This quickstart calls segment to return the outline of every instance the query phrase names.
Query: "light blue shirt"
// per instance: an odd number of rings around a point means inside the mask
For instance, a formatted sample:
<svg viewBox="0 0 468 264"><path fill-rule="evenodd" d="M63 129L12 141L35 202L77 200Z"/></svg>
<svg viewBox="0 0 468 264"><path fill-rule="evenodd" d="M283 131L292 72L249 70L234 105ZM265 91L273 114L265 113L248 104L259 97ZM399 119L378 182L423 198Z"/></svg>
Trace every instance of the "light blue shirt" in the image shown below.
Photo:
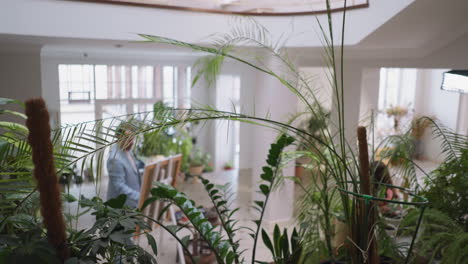
<svg viewBox="0 0 468 264"><path fill-rule="evenodd" d="M114 144L109 153L109 157L107 161L107 167L109 179L107 199L111 199L123 194L127 195L126 206L137 208L140 196L141 182L140 172L139 174L138 169L145 166L142 162L137 160L131 151L124 151Z"/></svg>

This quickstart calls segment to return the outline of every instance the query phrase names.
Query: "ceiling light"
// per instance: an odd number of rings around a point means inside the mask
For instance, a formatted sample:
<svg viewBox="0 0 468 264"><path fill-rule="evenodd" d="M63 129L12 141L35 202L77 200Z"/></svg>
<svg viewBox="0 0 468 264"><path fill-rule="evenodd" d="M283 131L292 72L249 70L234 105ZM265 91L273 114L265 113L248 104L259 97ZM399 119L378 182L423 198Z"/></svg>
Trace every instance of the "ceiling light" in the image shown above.
<svg viewBox="0 0 468 264"><path fill-rule="evenodd" d="M443 73L443 78L441 88L443 90L462 93L468 93L468 70L453 70Z"/></svg>

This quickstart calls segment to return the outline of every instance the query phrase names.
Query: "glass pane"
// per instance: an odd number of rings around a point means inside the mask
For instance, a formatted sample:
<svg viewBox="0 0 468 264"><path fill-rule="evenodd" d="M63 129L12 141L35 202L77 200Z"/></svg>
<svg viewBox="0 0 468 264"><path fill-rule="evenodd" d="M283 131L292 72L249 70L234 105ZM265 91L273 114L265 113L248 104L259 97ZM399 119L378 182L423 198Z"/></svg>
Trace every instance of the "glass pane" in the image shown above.
<svg viewBox="0 0 468 264"><path fill-rule="evenodd" d="M170 66L164 66L163 69L163 101L168 104L168 105L173 106L174 94L174 67Z"/></svg>
<svg viewBox="0 0 468 264"><path fill-rule="evenodd" d="M108 82L107 69L107 65L95 65L96 86L96 99L108 99Z"/></svg>
<svg viewBox="0 0 468 264"><path fill-rule="evenodd" d="M131 67L132 85L132 98L138 98L138 66L133 66Z"/></svg>
<svg viewBox="0 0 468 264"><path fill-rule="evenodd" d="M145 81L146 91L146 97L144 98L153 98L154 96L153 92L154 90L154 77L153 79L154 70L152 66L145 66L145 68L146 74L145 72L146 79L143 81Z"/></svg>
<svg viewBox="0 0 468 264"><path fill-rule="evenodd" d="M125 115L127 114L126 109L126 105L122 104L110 104L108 105L103 105L102 108L102 118L106 118L120 116Z"/></svg>
<svg viewBox="0 0 468 264"><path fill-rule="evenodd" d="M192 75L192 71L191 67L187 67L186 70L186 83L185 90L184 95L185 93L185 98L183 99L184 103L184 106L181 107L186 108L190 108L191 106L191 91Z"/></svg>

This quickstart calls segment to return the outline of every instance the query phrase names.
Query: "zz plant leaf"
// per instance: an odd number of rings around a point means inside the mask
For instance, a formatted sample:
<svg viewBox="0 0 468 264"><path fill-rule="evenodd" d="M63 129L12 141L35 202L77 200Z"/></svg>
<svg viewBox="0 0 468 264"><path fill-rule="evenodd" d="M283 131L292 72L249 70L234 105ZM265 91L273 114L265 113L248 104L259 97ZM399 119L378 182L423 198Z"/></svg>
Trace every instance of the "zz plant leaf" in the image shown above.
<svg viewBox="0 0 468 264"><path fill-rule="evenodd" d="M284 229L281 233L279 226L275 224L272 239L264 229L262 229L262 239L264 244L269 250L272 255L275 264L296 264L303 263L302 254L302 246L300 242L300 238L296 229L294 227L290 240L289 238L287 229ZM267 262L255 261L258 263L269 263Z"/></svg>
<svg viewBox="0 0 468 264"><path fill-rule="evenodd" d="M231 217L240 209L238 208L231 210L228 205L228 201L224 198L226 195L225 190L229 187L226 185L221 188L219 188L206 179L202 177L202 182L209 196L220 219L221 225L225 231L227 235L227 239L233 251L229 253L228 252L227 263L233 263L240 264L240 255L241 255L238 251L238 243L236 243L234 239L235 225L236 221Z"/></svg>
<svg viewBox="0 0 468 264"><path fill-rule="evenodd" d="M254 241L252 257L251 263L256 263L255 256L257 243L263 217L268 200L270 194L274 183L276 179L280 172L281 154L286 147L290 145L294 142L294 138L291 137L283 133L276 142L271 144L267 159L266 161L267 165L261 168L263 172L260 177L264 181L259 187L261 192L266 198L262 201L254 201L255 207L260 213L259 219L254 221L256 225L256 231L250 235L253 237Z"/></svg>
<svg viewBox="0 0 468 264"><path fill-rule="evenodd" d="M171 186L157 182L155 189L154 187L151 191L152 196L148 199L155 200L168 200L180 208L182 212L186 215L196 231L200 234L201 238L207 243L208 247L212 250L216 257L218 263L231 263L232 254L236 254L231 248L229 241L223 239L220 233L214 230L214 228L195 204L192 200L188 199L185 193L178 191ZM210 185L209 185L210 189L215 187ZM179 237L178 241L182 241ZM144 203L148 205L150 203Z"/></svg>

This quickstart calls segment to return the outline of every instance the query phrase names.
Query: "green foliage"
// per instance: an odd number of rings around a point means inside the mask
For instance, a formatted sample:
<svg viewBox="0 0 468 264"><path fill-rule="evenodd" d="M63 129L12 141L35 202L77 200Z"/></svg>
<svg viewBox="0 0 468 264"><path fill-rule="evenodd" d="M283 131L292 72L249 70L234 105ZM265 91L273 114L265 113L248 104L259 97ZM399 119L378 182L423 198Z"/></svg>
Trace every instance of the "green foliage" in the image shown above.
<svg viewBox="0 0 468 264"><path fill-rule="evenodd" d="M140 214L135 209L125 208L124 204L126 199L125 194L105 202L96 197L92 199L81 198L79 202L82 207L91 209L97 220L91 228L78 231L70 228L67 240L71 253L71 258L67 260L66 264L77 263L97 263L101 262L114 263L124 258L130 263L156 263L155 258L140 247L130 242L130 238L134 235L137 225L145 229L150 229ZM0 235L0 263L60 263L54 249L47 241L41 222L29 215L23 214L17 214L7 218L5 228L9 226L11 232ZM157 249L151 236L147 235L148 242L152 247L155 255L157 255ZM69 201L76 201L76 198L69 196Z"/></svg>
<svg viewBox="0 0 468 264"><path fill-rule="evenodd" d="M167 156L178 154L182 154L182 160L181 171L188 171L189 161L189 157L192 150L192 139L184 127L174 128L169 126L163 128L151 130L143 134L143 140L138 150L141 155L146 156L160 155ZM160 100L153 105L153 115L154 115L152 123L156 123L163 124L174 120L174 110L166 105Z"/></svg>
<svg viewBox="0 0 468 264"><path fill-rule="evenodd" d="M254 243L252 257L252 264L255 260L256 247L264 213L267 205L269 196L274 185L275 181L280 173L281 157L283 150L294 142L294 138L285 134L281 134L276 142L271 144L266 161L267 165L262 167L263 172L260 176L263 182L259 185L260 193L265 197L264 200L258 200L254 201L254 207L260 214L259 219L254 221L256 225L256 230L249 235L254 239Z"/></svg>
<svg viewBox="0 0 468 264"><path fill-rule="evenodd" d="M275 226L272 239L269 237L267 232L262 228L262 238L265 245L270 251L276 264L296 264L303 263L302 255L303 247L302 249L301 239L298 233L294 227L290 240L288 237L288 233L286 227L281 234L278 224ZM257 262L265 264L269 262Z"/></svg>
<svg viewBox="0 0 468 264"><path fill-rule="evenodd" d="M342 210L337 191L335 187L335 183L328 170L316 162L316 155L307 151L307 156L311 157L311 162L305 166L310 171L314 178L310 179L310 183L304 186L300 181L298 184L305 191L299 202L299 206L301 209L298 214L298 222L300 226L300 232L304 247L304 253L308 259L313 259L316 261L327 258L332 259L336 258L333 253L332 241L336 233L334 221L338 221L338 216ZM323 238L320 238L320 231L323 230Z"/></svg>
<svg viewBox="0 0 468 264"><path fill-rule="evenodd" d="M207 243L216 256L218 263L242 263L241 252L239 252L239 243L234 234L241 228L236 228L237 221L232 218L238 208L231 210L229 206L229 197L225 197L226 195L225 187L221 188L217 187L208 180L202 178L202 182L209 196L220 219L222 228L226 233L227 239L221 233L214 231L214 227L210 224L201 211L196 206L194 202L188 198L184 193L179 191L168 185L157 183L155 188L151 189L151 197L144 202L143 209L158 200L168 200L180 208L190 221L194 228ZM255 201L255 208L260 211L260 220L254 221L257 225L257 230L250 235L254 238L254 250L252 263L255 263L255 250L265 207L275 179L279 173L279 167L281 163L281 154L285 147L293 143L294 139L292 137L282 134L276 142L271 145L267 160L268 165L263 167L263 172L260 178L266 183L260 185L260 190L265 196L265 201ZM281 240L284 253L289 252L288 258L295 259L299 253L289 251L289 246L286 247L284 239L288 237L286 233ZM294 245L292 240L291 245L297 246L297 232L294 232ZM178 226L170 233L176 238ZM183 239L177 238L180 243L182 243ZM173 229L165 226L165 230ZM296 250L295 246L292 250Z"/></svg>
<svg viewBox="0 0 468 264"><path fill-rule="evenodd" d="M199 148L194 148L194 149L190 155L189 162L191 167L202 166L207 166L209 163L211 159L211 155L210 157L209 153L205 153Z"/></svg>
<svg viewBox="0 0 468 264"><path fill-rule="evenodd" d="M402 186L406 188L416 189L416 191L419 187L416 176L416 170L415 165L413 161L413 157L415 152L415 147L413 143L413 138L411 135L411 130L406 133L401 135L396 135L390 136L386 138L381 142L379 146L382 150L379 154L378 160L387 160L397 169L397 173L403 175L404 179Z"/></svg>
<svg viewBox="0 0 468 264"><path fill-rule="evenodd" d="M233 263L236 256L234 249L233 251L234 246L230 244L228 240L224 239L220 233L216 231L209 221L205 217L203 213L196 207L194 201L190 200L183 192L178 191L171 186L160 183L157 183L155 188L150 191L152 196L145 201L143 207L144 208L157 200L168 200L180 208L190 221L193 226L214 253L219 264L224 263L230 264ZM219 201L216 205L220 209L225 204L223 201Z"/></svg>
<svg viewBox="0 0 468 264"><path fill-rule="evenodd" d="M430 202L430 207L438 210L448 215L452 219L456 221L467 233L468 231L468 220L466 216L468 211L468 149L464 149L459 157L455 159L452 159L444 163L432 173L431 180L428 180L425 190L421 192L421 195L427 198Z"/></svg>
<svg viewBox="0 0 468 264"><path fill-rule="evenodd" d="M43 230L41 230L40 225L37 225L32 228L30 226L28 229L16 232L16 234L7 236L5 235L0 236L0 263L28 263L49 264L60 263L60 261L53 246L48 243L47 240L43 234Z"/></svg>
<svg viewBox="0 0 468 264"><path fill-rule="evenodd" d="M229 183L223 186L219 187L213 184L208 180L202 177L202 182L213 204L216 211L221 222L221 225L226 233L229 243L232 248L234 260L235 264L242 263L241 258L241 252L239 252L239 245L240 241L235 239L235 232L242 228L235 228L238 221L233 218L234 214L240 209L238 208L230 209L230 199L233 193L229 194Z"/></svg>
<svg viewBox="0 0 468 264"><path fill-rule="evenodd" d="M95 197L91 199L81 198L80 205L84 208L91 208L96 218L94 225L89 229L80 231L70 230L69 242L72 247L72 252L73 258L66 263L76 263L77 260L98 262L104 260L108 263L113 263L122 259L126 259L127 263L156 263L155 258L150 254L137 245L133 244L130 239L134 234L138 225L144 230L150 228L144 220L142 215L134 209L128 208L124 206L126 199L126 195L121 195L104 203L100 198ZM147 235L148 242L151 246L154 240L151 236ZM153 248L154 253L157 253L157 249Z"/></svg>
<svg viewBox="0 0 468 264"><path fill-rule="evenodd" d="M466 263L466 259L468 258L468 232L448 215L438 210L430 208L426 210L422 224L422 230L417 242L417 250L420 255L424 256L428 256L432 259L440 259L442 264L450 264L448 263L459 264ZM415 231L420 212L417 210L411 210L403 220L400 226L400 234L407 235Z"/></svg>
<svg viewBox="0 0 468 264"><path fill-rule="evenodd" d="M306 139L302 139L298 147L298 150L310 150L310 145L309 147L310 142L314 142L317 138L321 138L319 139L324 140L327 138L324 134L324 130L326 130L328 126L330 115L330 111L328 111L318 102L314 102L312 105L313 109L311 113L308 114L308 118L301 125L307 132L310 136L309 135Z"/></svg>

